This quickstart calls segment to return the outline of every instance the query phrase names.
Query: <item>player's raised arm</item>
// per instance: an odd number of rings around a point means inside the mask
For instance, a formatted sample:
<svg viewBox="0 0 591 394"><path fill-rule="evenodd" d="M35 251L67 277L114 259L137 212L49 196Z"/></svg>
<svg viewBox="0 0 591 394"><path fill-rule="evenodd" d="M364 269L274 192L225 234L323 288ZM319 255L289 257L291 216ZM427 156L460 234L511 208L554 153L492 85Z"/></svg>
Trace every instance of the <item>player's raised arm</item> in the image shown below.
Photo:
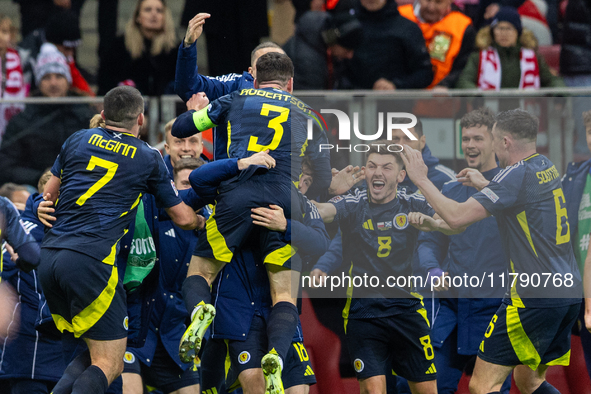
<svg viewBox="0 0 591 394"><path fill-rule="evenodd" d="M407 173L412 182L417 186L436 212L447 224L450 230L456 231L467 227L471 224L483 219L491 215L479 202L472 198L463 203L459 203L444 196L433 184L427 177L427 173L428 169L424 163L420 152L404 144L404 150L401 156L404 162Z"/></svg>
<svg viewBox="0 0 591 394"><path fill-rule="evenodd" d="M315 204L321 217L325 224L326 223L332 223L336 217L337 211L336 206L331 203L319 203L314 201L313 203Z"/></svg>

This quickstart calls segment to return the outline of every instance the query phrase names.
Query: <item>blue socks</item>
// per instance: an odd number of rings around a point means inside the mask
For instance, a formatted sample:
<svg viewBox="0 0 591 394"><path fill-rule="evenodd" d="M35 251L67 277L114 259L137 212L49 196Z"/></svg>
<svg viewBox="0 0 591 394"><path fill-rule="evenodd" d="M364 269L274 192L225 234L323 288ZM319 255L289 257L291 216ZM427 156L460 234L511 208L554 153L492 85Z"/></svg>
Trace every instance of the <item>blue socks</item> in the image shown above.
<svg viewBox="0 0 591 394"><path fill-rule="evenodd" d="M546 381L545 381L540 385L541 386L532 393L534 394L560 394L560 392L554 387Z"/></svg>
<svg viewBox="0 0 591 394"><path fill-rule="evenodd" d="M94 365L91 365L84 371L76 381L73 386L72 394L105 394L109 386L107 378L100 368Z"/></svg>
<svg viewBox="0 0 591 394"><path fill-rule="evenodd" d="M211 292L210 287L206 279L198 275L192 275L185 279L182 286L182 296L189 315L191 315L195 307L201 302L208 304L211 304Z"/></svg>
<svg viewBox="0 0 591 394"><path fill-rule="evenodd" d="M270 352L273 348L284 361L291 344L297 327L299 314L296 306L288 302L280 302L273 306L267 323L268 349Z"/></svg>
<svg viewBox="0 0 591 394"><path fill-rule="evenodd" d="M54 394L69 394L72 392L72 388L75 382L82 373L91 365L91 361L90 357L89 350L87 349L71 361L69 365L68 365L59 381L54 388L52 392Z"/></svg>

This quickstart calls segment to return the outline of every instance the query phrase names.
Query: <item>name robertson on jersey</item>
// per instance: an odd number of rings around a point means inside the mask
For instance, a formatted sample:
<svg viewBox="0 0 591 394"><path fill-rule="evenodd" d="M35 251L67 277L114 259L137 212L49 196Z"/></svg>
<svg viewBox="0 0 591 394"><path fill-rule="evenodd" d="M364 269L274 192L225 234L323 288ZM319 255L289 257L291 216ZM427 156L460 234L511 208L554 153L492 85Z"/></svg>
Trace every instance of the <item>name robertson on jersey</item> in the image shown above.
<svg viewBox="0 0 591 394"><path fill-rule="evenodd" d="M113 140L104 138L98 134L93 134L90 138L88 142L90 144L109 151L122 154L124 156L128 156L131 152L131 158L133 159L137 150L137 148L133 146Z"/></svg>

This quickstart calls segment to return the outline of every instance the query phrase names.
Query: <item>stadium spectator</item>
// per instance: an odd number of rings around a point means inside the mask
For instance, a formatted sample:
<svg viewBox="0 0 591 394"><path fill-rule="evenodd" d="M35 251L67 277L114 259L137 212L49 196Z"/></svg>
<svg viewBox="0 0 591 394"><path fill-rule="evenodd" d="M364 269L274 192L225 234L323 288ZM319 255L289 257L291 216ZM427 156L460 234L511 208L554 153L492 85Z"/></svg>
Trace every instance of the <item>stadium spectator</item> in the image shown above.
<svg viewBox="0 0 591 394"><path fill-rule="evenodd" d="M20 211L24 211L26 202L30 195L27 187L19 185L10 182L6 183L0 187L0 196L8 198L17 208Z"/></svg>
<svg viewBox="0 0 591 394"><path fill-rule="evenodd" d="M173 85L176 62L176 40L175 27L170 10L164 0L138 0L134 11L126 26L124 35L116 37L100 60L99 81L99 95L103 95L110 89L122 83L135 87L144 95L160 95L173 92Z"/></svg>
<svg viewBox="0 0 591 394"><path fill-rule="evenodd" d="M26 106L24 111L12 118L7 127L4 139L0 148L0 162L2 166L0 173L0 183L13 182L21 184L36 185L40 176L55 160L65 140L76 131L87 126L88 119L94 114L86 104L59 104L37 105L32 104ZM38 59L36 70L36 80L40 91L33 96L48 97L55 97L78 96L69 89L72 80L69 67L64 56L50 44L44 44Z"/></svg>
<svg viewBox="0 0 591 394"><path fill-rule="evenodd" d="M563 87L564 83L560 77L553 75L543 57L536 52L537 41L531 32L522 28L520 17L516 10L510 7L503 7L496 15L490 27L484 27L478 32L476 40L477 52L472 53L458 81L456 88L477 88L481 90L499 90L503 88L538 89L542 87Z"/></svg>
<svg viewBox="0 0 591 394"><path fill-rule="evenodd" d="M356 17L347 13L343 13L332 16L325 12L308 11L300 18L295 34L282 46L286 53L293 61L295 70L294 81L294 90L315 90L330 89L334 87L334 81L339 79L335 76L336 66L335 61L353 58L354 51L361 43L363 33L361 25Z"/></svg>
<svg viewBox="0 0 591 394"><path fill-rule="evenodd" d="M346 62L345 76L340 87L344 88L385 90L426 88L433 81L433 72L429 54L425 45L425 41L418 26L400 15L394 0L361 0L358 10L358 16L363 28L363 40L352 59Z"/></svg>
<svg viewBox="0 0 591 394"><path fill-rule="evenodd" d="M582 38L591 36L591 4L583 0L569 0L566 8L566 12L563 27L563 37L560 58L560 71L566 85L570 87L580 87L591 86L591 41ZM575 98L573 101L573 110L576 134L576 143L574 146L575 153L582 154L588 153L583 142L585 141L585 127L583 119L578 115L590 108L589 102L587 98Z"/></svg>
<svg viewBox="0 0 591 394"><path fill-rule="evenodd" d="M0 99L17 99L24 98L27 92L23 79L23 72L20 57L17 51L11 48L11 34L12 22L10 18L4 14L0 14ZM24 106L21 104L0 104L0 144L7 124L11 118L22 110Z"/></svg>
<svg viewBox="0 0 591 394"><path fill-rule="evenodd" d="M469 18L460 12L451 10L451 0L434 1L430 0L420 0L412 4L408 4L398 7L401 15L414 22L421 28L431 59L434 70L434 78L429 87L453 88L457 81L474 47L475 35L475 30Z"/></svg>
<svg viewBox="0 0 591 394"><path fill-rule="evenodd" d="M567 214L569 219L571 242L581 275L584 275L586 258L588 259L589 242L591 231L591 159L586 161L575 163L569 163L566 173L562 180L562 185L566 201ZM585 321L585 303L583 303L579 319L581 323L579 332L584 352L587 369L589 375L591 378L591 334L589 331L590 326ZM587 148L591 151L591 111L587 111L581 114L586 128ZM590 310L591 305L587 305Z"/></svg>
<svg viewBox="0 0 591 394"><path fill-rule="evenodd" d="M24 38L26 36L35 30L43 27L47 21L48 17L67 9L72 10L77 20L79 20L81 8L86 0L12 0L16 3L20 3L21 23L21 33Z"/></svg>
<svg viewBox="0 0 591 394"><path fill-rule="evenodd" d="M262 37L269 37L269 24L266 0L228 0L224 1L214 0L201 0L199 1L186 1L182 16L181 26L190 26L190 20L199 12L214 15L207 24L206 43L209 75L222 75L245 69L251 64L251 49L260 44Z"/></svg>
<svg viewBox="0 0 591 394"><path fill-rule="evenodd" d="M12 318L11 331L15 331L13 340L7 342L4 347L0 363L0 379L8 381L11 387L8 392L14 394L28 393L43 394L48 394L64 372L65 366L62 356L62 344L59 339L46 332L35 330L40 306L45 300L36 270L26 273L19 270L11 260L11 257L7 251L4 255L4 264L1 276L2 281L9 284L19 296L19 305ZM19 210L23 211L20 218L23 227L34 239L40 247L44 234L44 227L37 218L33 209L33 200L39 194L35 193L29 199L25 199L26 206ZM48 170L38 181L38 192L42 193L50 174Z"/></svg>
<svg viewBox="0 0 591 394"><path fill-rule="evenodd" d="M206 162L210 160L203 154L203 137L201 133L192 136L187 138L179 138L172 136L171 131L176 117L165 124L165 144L164 146L166 154L164 157L164 161L171 176L174 174L174 167L176 162L182 159L190 159L198 158Z"/></svg>
<svg viewBox="0 0 591 394"><path fill-rule="evenodd" d="M19 53L22 57L25 83L30 86L29 90L35 90L36 86L34 78L34 71L37 57L44 43L51 43L66 57L72 77L72 84L71 89L85 95L95 95L76 64L75 57L77 47L81 44L81 32L79 24L79 20L75 13L69 10L62 10L49 17L44 27L37 29L23 39L18 47Z"/></svg>

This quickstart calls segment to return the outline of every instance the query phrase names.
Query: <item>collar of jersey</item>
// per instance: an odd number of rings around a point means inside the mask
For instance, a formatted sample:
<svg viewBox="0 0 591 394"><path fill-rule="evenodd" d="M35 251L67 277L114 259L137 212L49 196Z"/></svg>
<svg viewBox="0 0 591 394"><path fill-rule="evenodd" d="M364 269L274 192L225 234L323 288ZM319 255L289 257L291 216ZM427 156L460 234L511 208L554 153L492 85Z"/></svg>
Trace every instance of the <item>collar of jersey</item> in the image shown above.
<svg viewBox="0 0 591 394"><path fill-rule="evenodd" d="M537 156L539 156L539 153L535 153L531 155L524 159L522 160L525 161L526 161Z"/></svg>
<svg viewBox="0 0 591 394"><path fill-rule="evenodd" d="M108 129L107 127L103 127L103 129L111 133L115 133L122 134L134 137L134 138L136 137L132 134L127 132L118 132L114 130Z"/></svg>

